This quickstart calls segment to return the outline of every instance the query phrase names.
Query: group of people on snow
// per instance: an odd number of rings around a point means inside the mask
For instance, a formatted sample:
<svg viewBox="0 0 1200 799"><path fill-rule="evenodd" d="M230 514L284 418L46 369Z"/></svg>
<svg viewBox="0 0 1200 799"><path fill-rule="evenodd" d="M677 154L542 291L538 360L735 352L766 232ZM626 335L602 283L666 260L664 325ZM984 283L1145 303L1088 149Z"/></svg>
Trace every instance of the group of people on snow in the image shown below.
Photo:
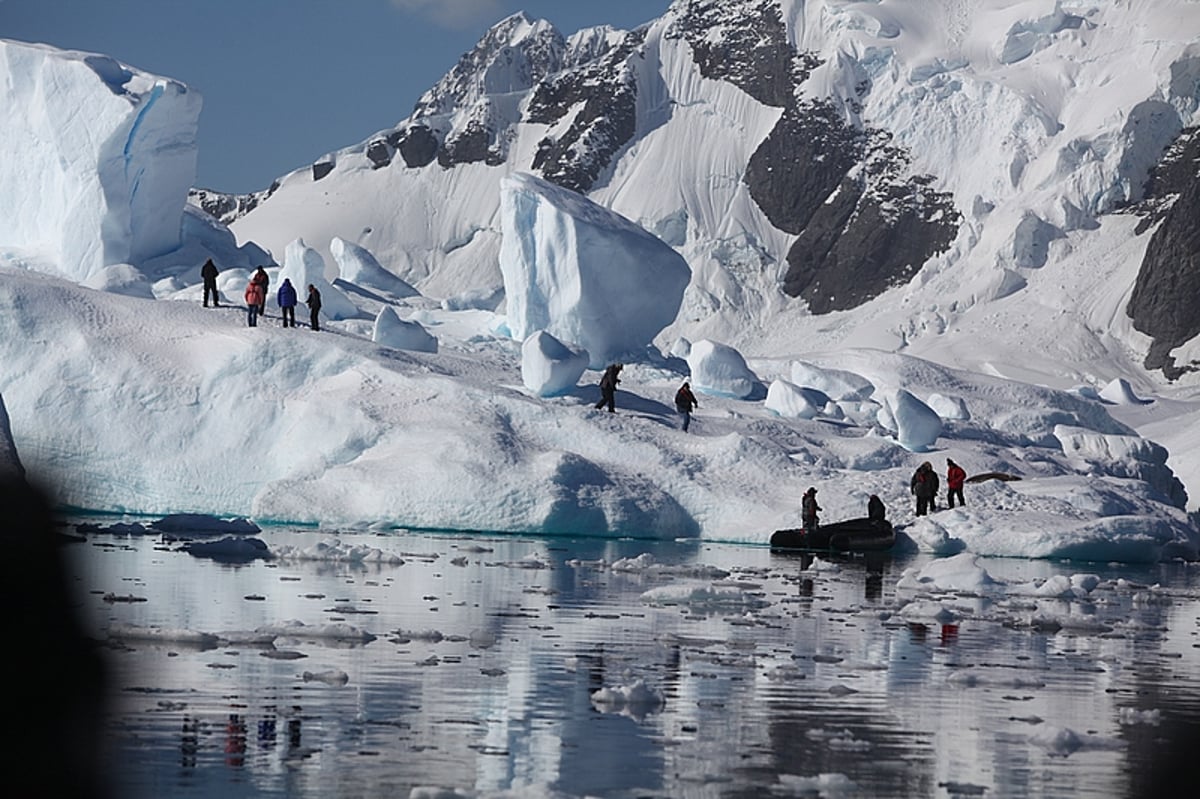
<svg viewBox="0 0 1200 799"><path fill-rule="evenodd" d="M601 399L595 404L594 409L599 410L607 406L609 412L615 412L615 401L616 387L620 382L620 375L624 367L623 363L617 362L609 365L605 370L599 382L599 386L601 393ZM677 391L674 400L676 409L682 416L682 431L687 432L690 426L691 416L692 411L698 407L698 401L691 390L689 381L684 381Z"/></svg>
<svg viewBox="0 0 1200 799"><path fill-rule="evenodd" d="M259 316L265 315L266 301L270 278L264 267L259 266L252 275L245 289L244 298L247 310L247 325L255 328ZM285 278L277 293L277 302L280 308L283 327L295 327L295 308L298 303L298 294L290 279ZM218 269L210 257L201 268L201 276L203 280L203 306L208 307L210 296L214 307L220 307L217 283ZM310 328L314 331L319 331L319 313L321 309L321 296L319 290L310 283L306 300L310 313Z"/></svg>
<svg viewBox="0 0 1200 799"><path fill-rule="evenodd" d="M910 491L916 499L915 516L922 516L937 510L936 502L940 481L930 461L924 461L917 468L910 481ZM947 471L946 475L948 508L954 509L956 498L959 505L965 507L963 488L966 478L966 471L951 458L947 458ZM803 528L810 532L817 529L819 525L818 512L822 510L817 503L815 487L809 487L801 498L801 515ZM869 496L867 516L871 521L884 521L886 514L885 506L876 494Z"/></svg>
<svg viewBox="0 0 1200 799"><path fill-rule="evenodd" d="M916 502L915 515L921 516L937 509L937 496L940 485L940 481L930 461L924 461L914 473L910 481L910 492L914 495ZM966 471L951 459L947 458L946 482L947 486L947 504L950 509L954 509L956 498L960 506L965 506L963 488L966 478Z"/></svg>

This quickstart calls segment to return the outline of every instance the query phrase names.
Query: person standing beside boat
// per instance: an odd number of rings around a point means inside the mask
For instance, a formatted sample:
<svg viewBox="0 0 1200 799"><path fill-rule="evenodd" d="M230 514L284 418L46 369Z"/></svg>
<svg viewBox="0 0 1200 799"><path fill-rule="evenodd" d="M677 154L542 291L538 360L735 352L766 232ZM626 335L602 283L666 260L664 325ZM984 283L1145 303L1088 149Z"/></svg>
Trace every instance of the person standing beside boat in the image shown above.
<svg viewBox="0 0 1200 799"><path fill-rule="evenodd" d="M939 480L930 462L925 460L917 469L910 481L910 490L916 499L916 508L915 515L919 516L926 515L929 510L936 511L936 498L939 486Z"/></svg>
<svg viewBox="0 0 1200 799"><path fill-rule="evenodd" d="M961 506L965 506L965 500L963 494L963 487L966 477L965 470L957 464L951 459L947 457L947 499L948 507L952 509L955 507L955 497L957 496L958 501Z"/></svg>
<svg viewBox="0 0 1200 799"><path fill-rule="evenodd" d="M802 526L806 533L811 534L819 527L818 512L822 510L817 503L816 495L818 490L814 487L810 487L803 496L801 505L802 517Z"/></svg>

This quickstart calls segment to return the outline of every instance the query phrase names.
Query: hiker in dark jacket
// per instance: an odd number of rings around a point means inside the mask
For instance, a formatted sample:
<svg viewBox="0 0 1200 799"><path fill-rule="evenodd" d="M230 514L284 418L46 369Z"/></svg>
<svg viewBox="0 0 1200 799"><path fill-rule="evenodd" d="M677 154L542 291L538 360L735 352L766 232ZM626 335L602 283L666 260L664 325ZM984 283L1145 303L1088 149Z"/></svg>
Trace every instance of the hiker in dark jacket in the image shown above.
<svg viewBox="0 0 1200 799"><path fill-rule="evenodd" d="M677 392L675 398L675 402L677 410L683 417L682 431L686 432L689 428L692 408L698 407L698 403L694 395L691 390L688 382L684 382Z"/></svg>
<svg viewBox="0 0 1200 799"><path fill-rule="evenodd" d="M208 304L210 293L212 298L214 307L220 307L219 302L219 295L217 287L217 278L219 271L210 257L201 268L201 276L203 280L203 306L208 308Z"/></svg>
<svg viewBox="0 0 1200 799"><path fill-rule="evenodd" d="M291 284L290 279L285 278L277 293L277 301L280 308L284 327L295 327L295 308L298 299L295 287Z"/></svg>
<svg viewBox="0 0 1200 799"><path fill-rule="evenodd" d="M868 507L868 518L872 521L884 521L886 516L885 506L877 495L873 494L869 496Z"/></svg>
<svg viewBox="0 0 1200 799"><path fill-rule="evenodd" d="M319 331L319 312L321 308L321 300L320 293L314 285L309 284L306 303L309 307L310 313L310 326L313 331Z"/></svg>
<svg viewBox="0 0 1200 799"><path fill-rule="evenodd" d="M607 367L599 383L602 395L601 399L594 407L599 409L607 405L609 412L615 412L615 395L616 387L620 382L619 375L623 368L623 363L614 363Z"/></svg>
<svg viewBox="0 0 1200 799"><path fill-rule="evenodd" d="M802 497L802 525L806 533L813 533L818 527L819 523L818 516L818 512L822 510L817 503L816 495L818 490L811 486Z"/></svg>
<svg viewBox="0 0 1200 799"><path fill-rule="evenodd" d="M937 511L936 498L939 487L939 479L930 462L926 461L921 464L914 474L910 482L910 490L916 499L916 516L926 515L927 511Z"/></svg>
<svg viewBox="0 0 1200 799"><path fill-rule="evenodd" d="M966 477L965 470L957 464L951 459L947 457L947 499L948 507L952 509L955 507L955 501L956 495L960 505L965 506L965 500L963 494L963 487Z"/></svg>

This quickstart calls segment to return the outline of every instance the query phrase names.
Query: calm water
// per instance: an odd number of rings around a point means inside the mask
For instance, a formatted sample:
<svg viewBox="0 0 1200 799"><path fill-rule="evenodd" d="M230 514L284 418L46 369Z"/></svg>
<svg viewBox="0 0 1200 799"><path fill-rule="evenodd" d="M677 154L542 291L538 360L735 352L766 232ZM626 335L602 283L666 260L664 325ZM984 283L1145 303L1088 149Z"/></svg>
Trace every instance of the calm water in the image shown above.
<svg viewBox="0 0 1200 799"><path fill-rule="evenodd" d="M906 797L971 796L1114 797L1147 795L1148 777L1162 773L1180 728L1200 720L1200 569L1178 565L1132 568L1010 560L983 561L992 576L1010 581L1087 572L1109 581L1084 602L1016 597L934 597L954 607L957 619L935 619L896 587L900 574L926 558L851 560L826 567L746 545L419 535L338 535L403 556L403 565L362 566L306 561L223 564L190 556L158 538L99 534L66 549L86 624L107 648L118 704L108 724L118 797L234 797L519 796L694 797L818 796ZM118 640L110 634L120 624L220 633L294 621L313 627L341 621L379 638L356 645L303 636L257 645ZM272 528L260 536L272 546L309 544L332 534ZM636 687L646 701L596 703L596 691ZM660 567L614 571L612 562L646 554Z"/></svg>

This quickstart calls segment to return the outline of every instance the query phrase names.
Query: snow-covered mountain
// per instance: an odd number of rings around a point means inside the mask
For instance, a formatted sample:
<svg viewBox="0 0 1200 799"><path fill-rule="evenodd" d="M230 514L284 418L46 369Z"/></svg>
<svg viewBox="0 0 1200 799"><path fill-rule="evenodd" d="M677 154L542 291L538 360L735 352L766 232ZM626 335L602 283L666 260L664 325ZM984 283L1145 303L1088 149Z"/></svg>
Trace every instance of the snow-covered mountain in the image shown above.
<svg viewBox="0 0 1200 799"><path fill-rule="evenodd" d="M970 345L954 349L954 362L1049 380L1093 382L1115 365L1162 369L1172 378L1195 365L1200 318L1189 299L1200 280L1193 230L1196 176L1192 137L1200 101L1200 6L1188 0L1148 0L1114 3L1049 0L932 0L928 3L771 0L678 0L663 17L633 32L591 28L566 38L547 23L518 15L500 22L395 126L287 175L260 196L218 206L242 241L253 240L277 254L297 236L324 254L334 236L356 242L428 296L452 297L463 292L501 297L499 184L508 173L528 171L575 190L645 226L684 255L694 275L671 335L712 336L748 348L819 338L822 344L865 344L943 357L956 328ZM1046 362L996 363L981 320L997 314L1020 316L1023 341Z"/></svg>

